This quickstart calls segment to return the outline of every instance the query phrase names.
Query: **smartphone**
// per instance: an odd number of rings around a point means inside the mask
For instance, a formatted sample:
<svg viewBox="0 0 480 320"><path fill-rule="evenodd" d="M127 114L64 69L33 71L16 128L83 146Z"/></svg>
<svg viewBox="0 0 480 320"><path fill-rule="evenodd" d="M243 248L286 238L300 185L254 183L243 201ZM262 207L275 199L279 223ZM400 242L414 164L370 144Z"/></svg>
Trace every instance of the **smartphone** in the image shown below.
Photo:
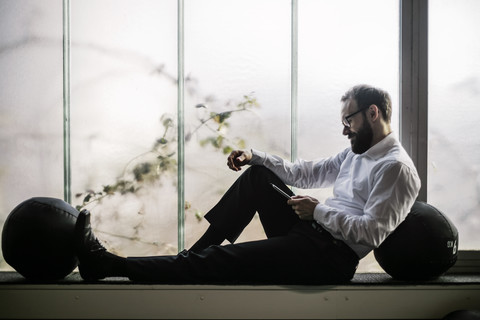
<svg viewBox="0 0 480 320"><path fill-rule="evenodd" d="M287 199L291 199L291 196L286 193L277 186L275 184L271 183L270 183L273 188L284 197Z"/></svg>

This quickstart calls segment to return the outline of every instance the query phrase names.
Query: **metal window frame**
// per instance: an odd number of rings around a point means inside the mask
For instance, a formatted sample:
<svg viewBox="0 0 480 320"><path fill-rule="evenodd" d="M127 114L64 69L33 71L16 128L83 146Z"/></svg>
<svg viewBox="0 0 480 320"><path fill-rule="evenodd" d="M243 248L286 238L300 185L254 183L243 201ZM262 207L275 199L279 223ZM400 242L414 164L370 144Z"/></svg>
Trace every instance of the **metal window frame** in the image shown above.
<svg viewBox="0 0 480 320"><path fill-rule="evenodd" d="M291 72L291 93L290 91L291 99L291 120L291 161L295 161L297 157L298 153L298 0L292 0L291 3Z"/></svg>
<svg viewBox="0 0 480 320"><path fill-rule="evenodd" d="M400 139L404 147L411 157L418 171L422 184L418 199L427 202L427 178L428 144L428 0L400 0L400 7L400 112Z"/></svg>
<svg viewBox="0 0 480 320"><path fill-rule="evenodd" d="M62 5L63 35L63 158L64 180L64 199L67 203L71 203L71 174L70 137L70 68L71 64L70 60L71 54L70 55L71 42L70 38L71 34L70 29L70 19L71 15L70 0L63 0Z"/></svg>
<svg viewBox="0 0 480 320"><path fill-rule="evenodd" d="M185 220L185 162L184 129L184 47L184 0L177 0L177 53L178 62L177 63L177 95L178 93L177 105L177 181L178 188L177 195L177 233L178 251L182 251L185 246L185 230L184 226Z"/></svg>

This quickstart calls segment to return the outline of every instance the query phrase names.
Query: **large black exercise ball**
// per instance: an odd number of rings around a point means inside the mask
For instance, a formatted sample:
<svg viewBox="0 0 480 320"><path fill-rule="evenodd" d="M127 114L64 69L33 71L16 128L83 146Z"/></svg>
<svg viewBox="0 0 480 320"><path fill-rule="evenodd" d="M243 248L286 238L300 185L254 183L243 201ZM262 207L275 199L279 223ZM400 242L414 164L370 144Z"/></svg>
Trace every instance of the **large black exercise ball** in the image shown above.
<svg viewBox="0 0 480 320"><path fill-rule="evenodd" d="M380 246L374 250L374 255L377 261L384 270L391 276L396 279L403 280L429 280L437 278L443 274L454 265L457 259L458 237L458 232L455 226L444 214L434 207L424 202L415 202L406 218L397 228L394 232L390 234Z"/></svg>
<svg viewBox="0 0 480 320"><path fill-rule="evenodd" d="M5 261L27 279L36 280L55 280L62 279L73 271L78 264L77 257L74 248L74 233L75 225L78 215L78 211L65 201L56 198L36 197L24 201L14 208L5 221L2 234L2 250Z"/></svg>

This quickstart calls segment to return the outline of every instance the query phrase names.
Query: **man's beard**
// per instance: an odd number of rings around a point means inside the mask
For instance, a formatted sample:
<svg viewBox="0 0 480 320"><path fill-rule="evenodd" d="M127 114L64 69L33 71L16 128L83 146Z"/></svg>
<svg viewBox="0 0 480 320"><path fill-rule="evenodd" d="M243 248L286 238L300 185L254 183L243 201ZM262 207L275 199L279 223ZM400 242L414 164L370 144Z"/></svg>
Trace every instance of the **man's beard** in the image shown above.
<svg viewBox="0 0 480 320"><path fill-rule="evenodd" d="M367 121L364 121L362 128L356 133L352 133L354 140L351 139L352 151L357 154L361 154L367 151L371 146L371 145L373 138L373 131L371 127L369 126Z"/></svg>

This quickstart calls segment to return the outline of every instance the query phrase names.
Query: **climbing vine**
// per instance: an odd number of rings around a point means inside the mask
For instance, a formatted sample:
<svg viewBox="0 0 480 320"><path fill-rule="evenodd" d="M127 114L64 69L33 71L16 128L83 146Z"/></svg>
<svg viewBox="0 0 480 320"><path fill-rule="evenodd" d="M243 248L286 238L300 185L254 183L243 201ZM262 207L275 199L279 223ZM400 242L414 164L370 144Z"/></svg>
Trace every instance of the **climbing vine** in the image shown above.
<svg viewBox="0 0 480 320"><path fill-rule="evenodd" d="M124 195L137 192L142 188L146 188L154 182L159 182L165 177L177 173L177 150L176 121L170 114L163 114L160 120L160 124L163 128L163 134L154 141L151 149L133 158L126 165L121 175L112 183L106 184L99 190L88 190L75 194L76 198L81 199L81 204L76 206L79 211L87 206L116 194ZM227 155L236 148L245 148L245 142L243 138L237 137L232 138L227 134L230 126L230 121L235 114L250 111L254 108L260 107L253 93L243 96L242 100L233 107L225 111L208 111L208 107L203 104L197 104L195 108L207 111L202 113L193 129L185 134L185 143L191 143L192 137L202 130L207 130L207 136L197 141L201 147L211 146L216 151ZM191 204L187 202L185 205L187 209L191 208ZM198 220L200 215L196 214Z"/></svg>

